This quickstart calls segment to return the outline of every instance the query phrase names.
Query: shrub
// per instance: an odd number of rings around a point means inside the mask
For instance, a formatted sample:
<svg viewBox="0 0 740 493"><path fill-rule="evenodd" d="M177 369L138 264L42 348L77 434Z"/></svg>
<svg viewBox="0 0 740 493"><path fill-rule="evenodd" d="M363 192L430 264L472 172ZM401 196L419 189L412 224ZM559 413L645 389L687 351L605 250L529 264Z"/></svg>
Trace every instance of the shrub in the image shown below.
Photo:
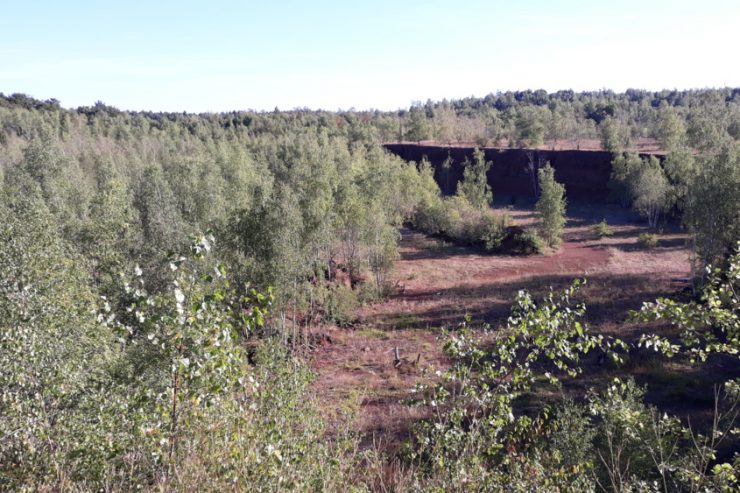
<svg viewBox="0 0 740 493"><path fill-rule="evenodd" d="M526 255L539 254L543 252L544 245L540 237L535 232L516 226L512 226L505 228L506 236L501 246L501 250L515 254Z"/></svg>
<svg viewBox="0 0 740 493"><path fill-rule="evenodd" d="M351 288L341 284L330 286L326 291L325 296L323 301L325 320L332 322L341 327L345 327L351 324L354 320L354 312L358 305L358 299L356 294Z"/></svg>
<svg viewBox="0 0 740 493"><path fill-rule="evenodd" d="M525 230L524 234L520 235L517 239L520 245L519 249L522 254L527 255L538 254L542 253L544 246L543 240L537 234L537 233L529 230Z"/></svg>
<svg viewBox="0 0 740 493"><path fill-rule="evenodd" d="M589 419L588 410L569 399L564 399L555 410L552 429L547 435L547 440L552 452L557 451L560 464L570 468L583 467L593 455L593 441L596 435L595 428Z"/></svg>
<svg viewBox="0 0 740 493"><path fill-rule="evenodd" d="M476 209L464 197L456 196L448 198L441 198L436 202L425 202L417 210L413 223L416 228L426 233L444 238L458 245L478 247L487 252L499 251L507 237L508 217L497 215L489 209Z"/></svg>
<svg viewBox="0 0 740 493"><path fill-rule="evenodd" d="M656 234L648 233L644 233L639 236L638 241L641 246L646 249L650 249L655 248L658 244L658 238Z"/></svg>
<svg viewBox="0 0 740 493"><path fill-rule="evenodd" d="M354 469L353 443L341 426L330 430L337 438L330 442L324 439L328 431L324 417L311 393L310 385L315 377L303 362L291 357L284 345L273 339L265 339L257 348L251 379L245 379L245 388L259 386L245 397L236 397L206 410L191 418L192 431L183 437L183 442L177 453L178 466L177 473L159 480L151 489L158 491L196 491L204 489L216 491L246 491L263 492L286 491L341 491L350 480L348 476Z"/></svg>
<svg viewBox="0 0 740 493"><path fill-rule="evenodd" d="M599 238L608 237L614 235L612 230L604 218L602 221L592 226L591 230L593 234Z"/></svg>
<svg viewBox="0 0 740 493"><path fill-rule="evenodd" d="M493 214L489 213L483 213L475 229L475 243L488 252L498 251L506 236L505 225L507 219L497 217Z"/></svg>
<svg viewBox="0 0 740 493"><path fill-rule="evenodd" d="M363 282L358 285L357 292L356 296L359 303L364 304L377 302L382 300L388 291L379 289L374 283Z"/></svg>
<svg viewBox="0 0 740 493"><path fill-rule="evenodd" d="M466 208L467 202L459 197L446 198L436 197L436 199L420 204L413 220L413 225L419 230L432 235L436 235L451 239L458 240L464 236L464 229L463 218L461 211Z"/></svg>
<svg viewBox="0 0 740 493"><path fill-rule="evenodd" d="M443 207L441 199L435 197L436 200L430 201L422 201L417 207L412 221L414 228L432 235L439 235L442 231L440 225L440 219Z"/></svg>
<svg viewBox="0 0 740 493"><path fill-rule="evenodd" d="M447 336L443 346L452 364L441 376L439 384L430 387L420 386L416 388L423 401L437 410L428 420L417 423L413 428L408 457L415 462L424 480L423 491L594 491L578 468L590 458L591 428L583 411L561 411L558 415L563 432L557 433L557 425L549 437L542 439L541 453L532 448L548 421L544 414L534 417L518 409L516 399L542 384L559 386L561 376L574 377L581 372L581 357L596 348L619 360L615 349L624 350L625 345L620 341L591 334L584 322L585 306L572 304L580 283L576 282L557 296L552 290L544 300L536 301L524 290L519 292L506 326L497 328L494 334L471 330L464 325ZM544 469L543 457L556 466Z"/></svg>

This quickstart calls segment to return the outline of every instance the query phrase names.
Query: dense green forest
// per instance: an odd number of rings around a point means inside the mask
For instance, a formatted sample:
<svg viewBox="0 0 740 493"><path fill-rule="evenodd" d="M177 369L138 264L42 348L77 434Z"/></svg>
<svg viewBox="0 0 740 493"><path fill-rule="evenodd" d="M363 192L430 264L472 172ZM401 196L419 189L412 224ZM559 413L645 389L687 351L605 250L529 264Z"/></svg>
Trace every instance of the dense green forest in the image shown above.
<svg viewBox="0 0 740 493"><path fill-rule="evenodd" d="M738 383L729 382L720 395L714 429L698 431L644 403L641 389L628 379L591 392L583 404L566 401L533 415L517 411L516 398L536 385L578 373L581 355L600 350L619 362L634 348L622 341L591 333L580 321L584 307L571 305L570 296L579 286L537 302L522 291L493 346L478 339L483 332L465 322L447 335L445 346L452 363L437 385L419 389L419 402L437 410L432 419L418 423L404 448L394 457L356 448L357 438L343 428L330 427L309 396L313 376L305 362L311 327L324 323L348 325L354 308L385 297L391 288L388 274L398 254L399 228L406 226L493 253L505 250L531 254L560 242L566 196L548 168L542 169L541 232L520 228L490 210L491 195L482 152L469 164L455 196L443 198L427 163L407 163L383 150L382 142L402 140L536 147L552 141L596 139L614 155L612 185L614 200L635 208L656 228L661 213L679 220L693 240L696 297L686 303L658 300L634 315L636 320L669 320L682 330L680 341L646 334L640 343L671 356L704 360L719 352L736 359L740 346L740 256L740 89L587 93L529 91L415 105L399 112L362 111L330 112L305 110L208 114L125 112L102 104L74 109L20 95L0 96L0 489L11 491L173 490L312 491L376 490L387 464L399 464L407 479L402 489L442 491L590 491L737 491L739 458L717 456L719 442L737 432ZM630 153L637 138L655 138L666 153L662 159Z"/></svg>
<svg viewBox="0 0 740 493"><path fill-rule="evenodd" d="M607 91L576 93L572 91L547 92L543 90L499 93L480 98L469 98L452 101L417 103L408 110L397 113L398 125L389 124L393 115L375 116L384 139L416 141L433 140L440 142L476 142L480 145L540 146L554 140L565 139L577 142L588 139L601 140L607 150L616 151L629 147L637 138L656 138L667 150L682 142L696 149L713 145L713 139L726 133L735 139L740 138L740 89L721 90L668 91L656 92L629 90L622 94Z"/></svg>

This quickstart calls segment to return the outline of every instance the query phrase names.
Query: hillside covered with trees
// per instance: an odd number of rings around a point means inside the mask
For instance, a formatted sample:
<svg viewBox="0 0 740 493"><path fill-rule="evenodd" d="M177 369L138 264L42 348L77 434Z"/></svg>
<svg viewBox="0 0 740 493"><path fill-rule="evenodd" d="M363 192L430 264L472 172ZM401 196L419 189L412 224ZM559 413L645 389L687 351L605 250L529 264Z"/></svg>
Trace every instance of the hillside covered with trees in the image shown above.
<svg viewBox="0 0 740 493"><path fill-rule="evenodd" d="M304 110L207 114L127 112L100 103L75 109L17 94L0 98L0 491L236 490L241 491L499 491L737 491L740 459L737 453L738 375L728 374L708 429L699 429L644 402L644 391L630 379L615 380L608 388L592 388L580 403L568 399L524 411L518 399L534 389L578 376L586 353L598 353L618 364L644 348L701 365L718 357L736 361L740 350L740 89L651 92L630 90L623 94L528 91L413 105L409 110L328 112ZM453 195L442 195L429 162L407 162L384 150L383 143L397 141L472 142L479 146L539 148L565 140L577 146L594 139L612 154L611 199L643 216L652 232L669 220L681 225L690 240L693 272L690 298L650 300L629 321L647 326L638 342L591 332L582 320L586 307L572 301L581 283L538 300L520 290L506 325L482 328L463 318L445 333L443 345L449 364L417 389L414 404L431 410L392 453L357 447L361 437L323 415L312 396L309 361L316 327L328 324L352 331L353 311L394 294L390 272L399 256L400 229L406 228L490 255L536 255L560 245L568 195L545 162L538 172L537 228L524 226L489 207L494 199L486 172L497 165L477 149ZM639 139L654 139L662 152L642 157L633 151ZM656 320L672 324L681 334L669 338L650 332ZM394 470L401 479L386 487Z"/></svg>

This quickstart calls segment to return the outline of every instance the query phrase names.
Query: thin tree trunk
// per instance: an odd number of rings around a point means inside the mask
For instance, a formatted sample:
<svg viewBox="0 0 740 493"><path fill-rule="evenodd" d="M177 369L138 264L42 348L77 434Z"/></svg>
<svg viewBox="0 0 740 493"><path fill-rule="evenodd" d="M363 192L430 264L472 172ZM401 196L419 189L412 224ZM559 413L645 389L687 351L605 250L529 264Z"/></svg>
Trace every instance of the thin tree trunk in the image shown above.
<svg viewBox="0 0 740 493"><path fill-rule="evenodd" d="M176 362L173 378L173 392L171 408L171 431L169 449L169 465L171 470L174 470L173 456L176 450L177 440L177 400L179 389L179 362Z"/></svg>

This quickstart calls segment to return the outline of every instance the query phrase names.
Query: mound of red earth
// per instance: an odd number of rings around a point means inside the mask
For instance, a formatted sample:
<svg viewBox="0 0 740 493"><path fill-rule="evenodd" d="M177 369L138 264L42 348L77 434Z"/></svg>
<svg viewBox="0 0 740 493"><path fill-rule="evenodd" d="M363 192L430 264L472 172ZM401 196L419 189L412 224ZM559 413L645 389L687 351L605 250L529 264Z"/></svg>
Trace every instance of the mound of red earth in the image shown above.
<svg viewBox="0 0 740 493"><path fill-rule="evenodd" d="M494 163L488 173L488 179L495 197L505 200L521 198L530 199L536 197L535 182L536 170L549 162L554 169L556 179L566 187L567 198L592 202L606 202L609 195L608 183L612 168L611 163L613 157L610 152L589 150L559 150L496 148L483 148L486 160ZM465 160L473 160L474 147L451 146L405 143L388 143L383 146L389 151L407 161L420 162L425 157L435 169L435 178L443 193L449 195L454 194L458 180L462 179ZM451 166L446 169L441 165L449 157L452 161Z"/></svg>

